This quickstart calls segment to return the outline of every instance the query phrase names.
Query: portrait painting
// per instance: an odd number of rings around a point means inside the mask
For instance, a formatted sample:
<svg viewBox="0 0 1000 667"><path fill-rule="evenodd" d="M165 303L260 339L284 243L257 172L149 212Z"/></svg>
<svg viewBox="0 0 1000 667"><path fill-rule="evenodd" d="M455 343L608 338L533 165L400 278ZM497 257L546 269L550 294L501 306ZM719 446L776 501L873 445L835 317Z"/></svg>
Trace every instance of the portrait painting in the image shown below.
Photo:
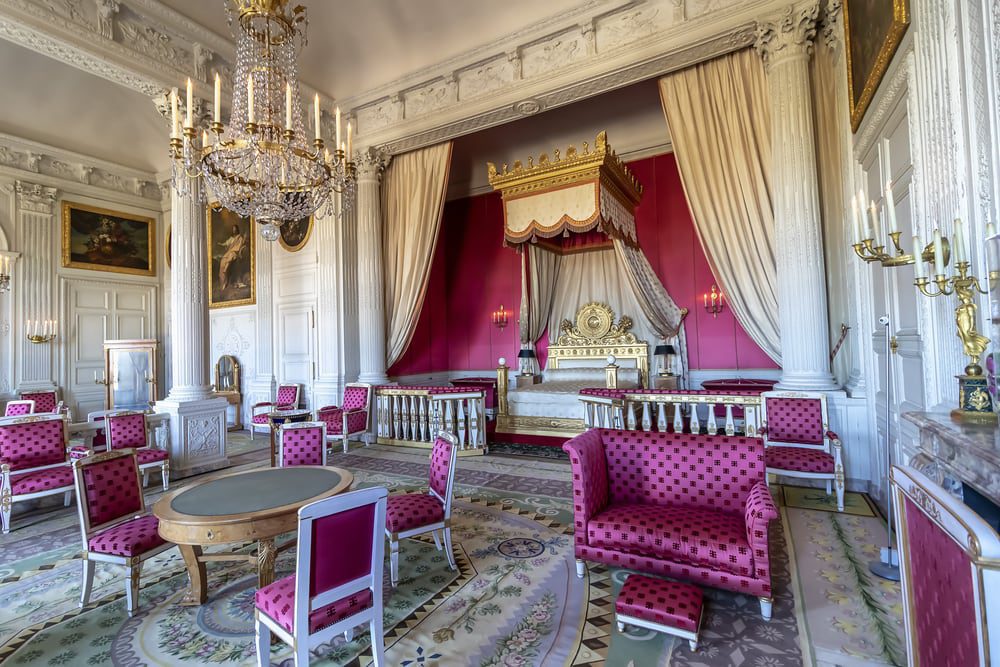
<svg viewBox="0 0 1000 667"><path fill-rule="evenodd" d="M147 276L156 276L155 255L155 218L120 212L68 201L62 203L62 265L66 267Z"/></svg>
<svg viewBox="0 0 1000 667"><path fill-rule="evenodd" d="M893 56L897 49L910 22L909 0L846 0L843 5L848 66L848 80L851 105L851 116L852 130L856 132Z"/></svg>
<svg viewBox="0 0 1000 667"><path fill-rule="evenodd" d="M207 243L209 308L218 308L255 304L255 238L253 220L239 215L214 203L207 208Z"/></svg>
<svg viewBox="0 0 1000 667"><path fill-rule="evenodd" d="M304 247L310 236L313 223L313 217L309 216L298 220L286 221L279 228L280 231L279 242L282 247L291 252L295 252Z"/></svg>

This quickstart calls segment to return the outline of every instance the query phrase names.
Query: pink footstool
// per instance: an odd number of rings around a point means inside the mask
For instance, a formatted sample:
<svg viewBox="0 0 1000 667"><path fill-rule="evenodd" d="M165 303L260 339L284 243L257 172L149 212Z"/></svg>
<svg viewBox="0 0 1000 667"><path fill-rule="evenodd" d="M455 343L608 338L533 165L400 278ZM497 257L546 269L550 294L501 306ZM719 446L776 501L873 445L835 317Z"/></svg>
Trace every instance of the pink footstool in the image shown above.
<svg viewBox="0 0 1000 667"><path fill-rule="evenodd" d="M626 624L672 635L688 640L692 651L697 650L698 637L703 607L703 596L700 588L690 584L667 581L636 574L627 577L615 604L617 626L620 633Z"/></svg>

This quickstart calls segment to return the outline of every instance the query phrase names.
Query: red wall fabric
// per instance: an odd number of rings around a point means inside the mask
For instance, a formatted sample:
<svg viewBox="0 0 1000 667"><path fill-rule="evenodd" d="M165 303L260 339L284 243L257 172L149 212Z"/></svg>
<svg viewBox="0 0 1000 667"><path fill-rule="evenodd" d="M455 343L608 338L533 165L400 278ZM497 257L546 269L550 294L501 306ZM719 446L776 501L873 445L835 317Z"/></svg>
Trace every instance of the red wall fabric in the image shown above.
<svg viewBox="0 0 1000 667"><path fill-rule="evenodd" d="M513 249L503 247L503 205L497 193L451 201L446 204L425 301L414 337L403 357L388 371L391 376L415 375L451 370L482 370L495 368L498 357L505 356L510 366L516 366L517 325L520 297L520 255ZM692 222L673 154L666 154L629 163L630 168L645 188L642 201L636 213L638 239L655 272L676 302L690 311L686 321L689 363L691 369L772 369L778 367L747 335L727 307L714 318L702 306L702 296L715 282ZM509 326L502 331L492 325L490 314L502 304L511 313Z"/></svg>

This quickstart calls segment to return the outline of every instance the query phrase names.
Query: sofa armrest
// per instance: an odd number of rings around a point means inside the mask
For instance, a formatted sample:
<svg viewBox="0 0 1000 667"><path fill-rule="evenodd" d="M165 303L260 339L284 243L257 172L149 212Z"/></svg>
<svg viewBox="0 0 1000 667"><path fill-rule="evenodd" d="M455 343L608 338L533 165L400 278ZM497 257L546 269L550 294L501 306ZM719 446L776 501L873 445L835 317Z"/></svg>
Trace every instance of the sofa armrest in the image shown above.
<svg viewBox="0 0 1000 667"><path fill-rule="evenodd" d="M835 432L831 430L827 430L825 434L827 439L834 441L839 442L840 440L839 436Z"/></svg>
<svg viewBox="0 0 1000 667"><path fill-rule="evenodd" d="M590 519L604 509L609 502L609 486L604 446L600 431L593 428L569 440L562 447L569 455L572 472L575 532L575 542L580 545L587 545L587 527Z"/></svg>
<svg viewBox="0 0 1000 667"><path fill-rule="evenodd" d="M778 517L778 512L765 481L759 481L751 489L747 499L745 511L745 519L747 527L747 538L753 554L754 576L759 579L770 579L768 530L770 522Z"/></svg>

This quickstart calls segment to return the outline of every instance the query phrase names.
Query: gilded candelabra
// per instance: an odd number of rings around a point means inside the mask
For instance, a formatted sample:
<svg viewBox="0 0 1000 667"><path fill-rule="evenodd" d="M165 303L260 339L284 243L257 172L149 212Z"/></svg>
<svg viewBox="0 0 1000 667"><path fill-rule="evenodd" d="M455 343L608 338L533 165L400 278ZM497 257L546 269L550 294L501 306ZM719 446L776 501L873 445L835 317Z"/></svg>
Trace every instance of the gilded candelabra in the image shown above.
<svg viewBox="0 0 1000 667"><path fill-rule="evenodd" d="M864 239L852 246L858 257L869 263L878 262L885 267L898 267L915 263L914 254L905 252L900 243L901 232L896 231L888 234L895 250L895 254L886 253L886 245L875 245L876 241L872 238ZM933 244L927 244L921 253L921 259L926 262L933 262L934 252ZM946 238L943 242L944 262L948 262L950 258L950 247Z"/></svg>
<svg viewBox="0 0 1000 667"><path fill-rule="evenodd" d="M48 343L52 341L56 338L56 334L53 333L49 334L27 334L26 339L30 342L34 344L41 344Z"/></svg>

